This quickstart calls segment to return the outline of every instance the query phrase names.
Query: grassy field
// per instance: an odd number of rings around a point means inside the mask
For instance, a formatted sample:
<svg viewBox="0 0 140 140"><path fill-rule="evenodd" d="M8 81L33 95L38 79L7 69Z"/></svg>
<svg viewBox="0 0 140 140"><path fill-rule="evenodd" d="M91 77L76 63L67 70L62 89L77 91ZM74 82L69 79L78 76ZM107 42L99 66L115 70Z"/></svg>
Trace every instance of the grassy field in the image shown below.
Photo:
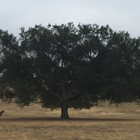
<svg viewBox="0 0 140 140"><path fill-rule="evenodd" d="M117 109L114 105L110 105L107 103L100 103L98 107L94 107L89 110L83 110L85 109L79 110L69 109L69 114L71 118L70 120L62 120L58 119L60 116L60 109L52 111L48 110L50 109L41 108L40 105L34 104L31 105L22 109L17 106L18 105L12 104L0 103L0 109L5 111L0 120L0 140L140 140L140 106L133 104L125 104L119 105Z"/></svg>

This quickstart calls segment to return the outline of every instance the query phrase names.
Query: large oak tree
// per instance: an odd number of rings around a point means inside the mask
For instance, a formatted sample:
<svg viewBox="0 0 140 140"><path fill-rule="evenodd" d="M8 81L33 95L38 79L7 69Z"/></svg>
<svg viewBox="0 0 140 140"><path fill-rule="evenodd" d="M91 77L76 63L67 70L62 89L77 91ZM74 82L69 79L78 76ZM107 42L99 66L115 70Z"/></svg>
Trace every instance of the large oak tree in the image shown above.
<svg viewBox="0 0 140 140"><path fill-rule="evenodd" d="M97 25L78 25L76 28L71 22L66 25L57 26L57 25L44 27L40 25L30 28L26 32L24 28L21 29L19 45L14 37L6 32L2 32L6 34L6 35L1 35L1 51L3 51L3 55L0 68L2 73L2 78L5 82L6 88L3 92L3 98L7 99L9 96L14 98L15 102L23 106L35 101L39 101L43 107L53 108L52 109L59 107L61 108L61 118L69 118L68 113L68 107L81 108L89 108L95 104L98 100L100 96L100 87L99 81L102 70L102 65L97 63L98 57L100 52L104 47L105 42L109 35L111 29L108 26L99 28ZM10 40L3 40L3 36L7 39L11 36ZM99 58L101 63L102 59Z"/></svg>

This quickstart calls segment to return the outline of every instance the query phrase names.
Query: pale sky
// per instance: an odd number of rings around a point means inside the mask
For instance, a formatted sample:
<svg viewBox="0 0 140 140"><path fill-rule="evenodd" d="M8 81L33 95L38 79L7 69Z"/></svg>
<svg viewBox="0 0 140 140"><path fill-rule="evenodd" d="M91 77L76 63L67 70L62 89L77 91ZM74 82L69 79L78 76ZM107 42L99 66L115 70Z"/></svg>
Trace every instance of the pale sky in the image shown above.
<svg viewBox="0 0 140 140"><path fill-rule="evenodd" d="M21 27L25 27L26 31L29 27L33 27L36 25L40 24L46 27L49 23L53 25L55 24L59 25L63 24L67 24L69 22L73 22L77 27L77 24L81 23L82 24L97 24L101 26L103 25L104 26L108 24L113 30L118 31L128 31L131 36L132 37L136 37L140 36L140 0L0 0L0 29L9 31L9 33L13 33L16 37L20 33L20 29Z"/></svg>

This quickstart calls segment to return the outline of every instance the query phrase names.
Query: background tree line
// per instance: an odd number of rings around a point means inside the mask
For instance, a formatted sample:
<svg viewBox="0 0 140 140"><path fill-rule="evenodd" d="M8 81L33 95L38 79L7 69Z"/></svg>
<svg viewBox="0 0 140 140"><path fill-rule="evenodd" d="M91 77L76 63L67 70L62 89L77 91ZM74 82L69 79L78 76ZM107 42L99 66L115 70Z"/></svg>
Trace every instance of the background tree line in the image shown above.
<svg viewBox="0 0 140 140"><path fill-rule="evenodd" d="M112 103L133 102L139 102L140 100L140 38L131 38L128 32L121 31L117 32L112 30L108 25L99 27L97 24L91 25L92 24L74 26L73 22L65 25L48 25L46 28L41 25L34 25L36 26L25 31L25 28L21 28L20 38L18 39L7 31L0 30L0 74L1 72L0 81L0 99L3 101L9 102L13 101L21 106L26 106L33 102L39 102L44 107L52 109L60 107L61 109L61 118L65 119L69 118L68 113L68 107L79 108L89 108L95 105L97 105L99 100L103 101L107 100Z"/></svg>

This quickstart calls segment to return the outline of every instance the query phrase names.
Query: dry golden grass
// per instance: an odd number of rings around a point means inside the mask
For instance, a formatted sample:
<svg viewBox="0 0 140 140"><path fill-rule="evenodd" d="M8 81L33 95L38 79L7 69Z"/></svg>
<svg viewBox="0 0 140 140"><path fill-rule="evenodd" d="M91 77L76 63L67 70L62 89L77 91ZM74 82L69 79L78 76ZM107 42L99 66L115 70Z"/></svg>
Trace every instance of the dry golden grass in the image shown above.
<svg viewBox="0 0 140 140"><path fill-rule="evenodd" d="M108 103L100 103L100 105L89 110L79 110L69 109L69 114L72 119L63 121L58 119L60 115L60 111L59 109L52 111L48 109L42 109L39 105L33 104L28 107L21 109L16 105L12 103L13 104L0 103L0 110L5 110L4 114L0 119L0 140L140 140L140 106L133 104L122 104L117 108L113 105L108 105Z"/></svg>

